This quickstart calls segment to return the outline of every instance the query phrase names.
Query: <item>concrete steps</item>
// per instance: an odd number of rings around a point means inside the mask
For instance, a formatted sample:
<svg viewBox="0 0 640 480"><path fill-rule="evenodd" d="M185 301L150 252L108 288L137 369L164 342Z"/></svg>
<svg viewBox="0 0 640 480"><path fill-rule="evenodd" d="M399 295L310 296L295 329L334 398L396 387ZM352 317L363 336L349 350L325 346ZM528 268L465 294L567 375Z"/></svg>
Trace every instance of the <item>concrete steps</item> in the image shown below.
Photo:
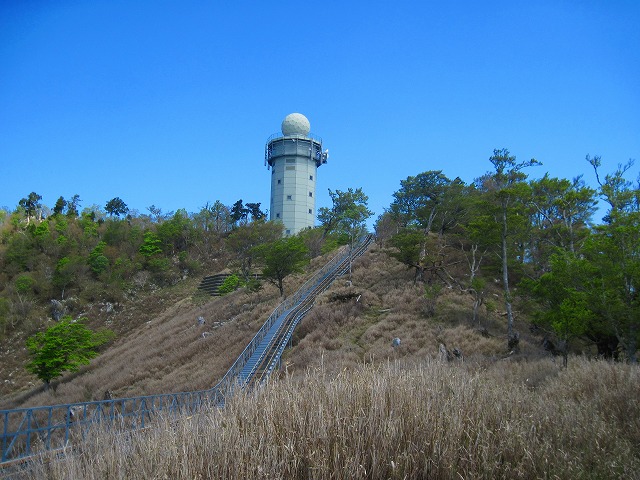
<svg viewBox="0 0 640 480"><path fill-rule="evenodd" d="M199 284L198 289L206 292L213 296L219 296L218 289L231 274L232 273L220 273L213 275L204 277Z"/></svg>

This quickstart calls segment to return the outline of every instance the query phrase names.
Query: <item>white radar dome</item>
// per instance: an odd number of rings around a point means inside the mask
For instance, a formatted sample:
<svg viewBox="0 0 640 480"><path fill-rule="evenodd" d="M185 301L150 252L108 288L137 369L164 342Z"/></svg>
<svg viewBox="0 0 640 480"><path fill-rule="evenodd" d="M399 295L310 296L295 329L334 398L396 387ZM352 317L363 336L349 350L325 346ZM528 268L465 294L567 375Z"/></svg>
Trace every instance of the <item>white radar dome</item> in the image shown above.
<svg viewBox="0 0 640 480"><path fill-rule="evenodd" d="M308 119L303 115L299 113L291 113L285 117L281 125L282 134L285 136L296 136L294 135L308 136L310 129L310 124Z"/></svg>

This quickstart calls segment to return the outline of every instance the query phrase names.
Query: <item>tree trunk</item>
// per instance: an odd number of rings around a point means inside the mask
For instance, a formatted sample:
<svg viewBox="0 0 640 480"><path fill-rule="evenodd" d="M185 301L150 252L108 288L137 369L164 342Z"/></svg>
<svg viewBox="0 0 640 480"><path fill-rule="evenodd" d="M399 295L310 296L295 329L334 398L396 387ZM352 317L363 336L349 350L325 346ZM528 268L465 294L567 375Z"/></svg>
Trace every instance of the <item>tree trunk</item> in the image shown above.
<svg viewBox="0 0 640 480"><path fill-rule="evenodd" d="M502 210L502 234L501 238L502 244L502 270L505 304L507 315L507 330L508 338L510 339L514 337L514 330L513 325L514 321L513 317L509 284L508 268L507 245L507 206L503 201Z"/></svg>
<svg viewBox="0 0 640 480"><path fill-rule="evenodd" d="M476 323L477 319L477 314L479 306L479 302L477 298L474 301L473 305L472 316L472 323Z"/></svg>
<svg viewBox="0 0 640 480"><path fill-rule="evenodd" d="M480 324L480 321L478 316L478 312L479 308L482 304L483 303L482 294L476 290L473 291L474 299L472 315L472 323L476 323Z"/></svg>

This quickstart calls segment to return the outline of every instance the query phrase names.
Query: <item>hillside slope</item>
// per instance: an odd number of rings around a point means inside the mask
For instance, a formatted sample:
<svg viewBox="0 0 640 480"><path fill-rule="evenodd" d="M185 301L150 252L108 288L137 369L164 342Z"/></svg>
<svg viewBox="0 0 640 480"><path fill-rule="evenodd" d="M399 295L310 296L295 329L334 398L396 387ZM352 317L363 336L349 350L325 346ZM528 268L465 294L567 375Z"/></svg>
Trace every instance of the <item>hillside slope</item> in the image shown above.
<svg viewBox="0 0 640 480"><path fill-rule="evenodd" d="M99 312L93 321L117 330L120 335L91 365L74 374L64 375L56 391L41 391L35 378L24 372L16 373L18 395L4 395L0 408L62 403L102 399L108 389L114 397L123 397L211 388L218 381L244 348L280 300L276 288L266 283L259 292L237 291L224 297L194 297L196 284L191 280L169 289L160 290L134 304L120 307L109 313ZM472 303L468 295L434 282L430 285L414 284L412 273L391 257L378 245L373 245L365 255L354 262L352 285L343 276L318 298L315 306L297 328L290 349L284 353L283 368L296 375L304 373L306 368L323 364L327 371L336 371L365 362L383 362L390 358L421 359L438 356L440 343L461 350L467 359L480 361L506 355L505 327L499 313L481 313L482 331L470 323ZM288 291L292 292L332 256L315 258L308 267L306 273L287 279ZM541 348L524 338L520 355L537 355ZM401 339L401 345L395 348L391 342L396 337ZM199 326L197 317L203 317L207 323ZM524 321L519 330L527 330Z"/></svg>

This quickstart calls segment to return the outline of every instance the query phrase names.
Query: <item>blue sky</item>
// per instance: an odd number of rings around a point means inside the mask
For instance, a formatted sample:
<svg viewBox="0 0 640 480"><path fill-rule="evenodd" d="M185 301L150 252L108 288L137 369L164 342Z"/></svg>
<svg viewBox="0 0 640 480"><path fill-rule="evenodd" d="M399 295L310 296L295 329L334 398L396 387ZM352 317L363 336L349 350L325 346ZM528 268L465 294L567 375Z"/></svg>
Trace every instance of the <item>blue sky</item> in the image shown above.
<svg viewBox="0 0 640 480"><path fill-rule="evenodd" d="M136 1L0 0L0 206L14 208L20 199L35 190L51 208L59 196L81 195L81 206L100 205L117 196L142 213L152 204L168 211L184 208L191 213L215 199L229 205L240 199L269 205L270 175L263 163L265 142L289 112L303 112L330 152L329 163L318 170L317 207L330 205L327 189L363 188L377 217L388 206L402 179L427 170L442 170L449 177L470 181L488 171L493 148L507 148L520 160L535 158L544 164L528 171L535 179L548 172L553 176L571 178L583 172L590 185L596 181L584 156L602 155L605 173L631 158L640 159L640 1L611 0L360 2ZM640 163L630 173L637 176Z"/></svg>

